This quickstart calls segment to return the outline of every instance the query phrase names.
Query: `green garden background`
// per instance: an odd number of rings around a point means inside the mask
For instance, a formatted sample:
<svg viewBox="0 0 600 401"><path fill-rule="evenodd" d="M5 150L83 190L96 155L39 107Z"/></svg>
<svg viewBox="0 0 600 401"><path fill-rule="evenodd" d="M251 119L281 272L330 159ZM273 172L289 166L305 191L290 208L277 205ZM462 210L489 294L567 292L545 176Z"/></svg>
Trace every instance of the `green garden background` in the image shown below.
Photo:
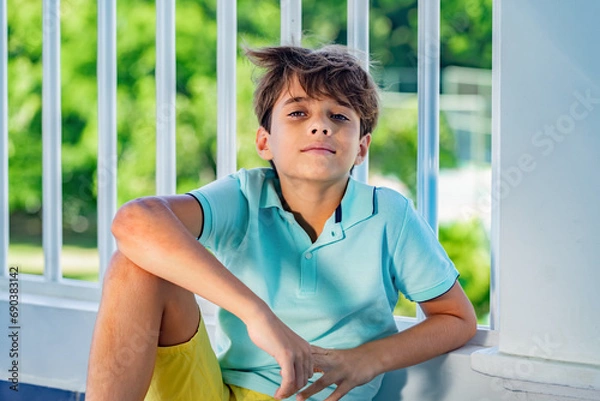
<svg viewBox="0 0 600 401"><path fill-rule="evenodd" d="M97 281L98 260L96 251L97 151L97 3L86 0L61 0L62 68L62 159L64 242L62 260L65 277ZM43 269L41 242L42 184L42 2L35 0L8 0L9 50L9 185L11 233L9 261L26 272L40 274ZM117 14L118 122L118 203L154 193L155 187L155 12L154 1L136 0L119 0ZM417 0L371 0L370 42L373 65L371 71L380 84L384 101L381 120L373 136L370 158L370 174L398 181L408 196L416 199L417 118L415 88L404 87L403 107L398 108L385 100L400 92L402 78L394 79L394 71L413 71L416 80L417 50ZM215 179L216 132L216 0L177 0L176 5L177 102L177 191L183 193ZM257 121L252 112L253 68L243 56L242 46L274 45L279 43L279 1L238 0L238 24L237 103L238 167L253 167L265 164L257 157L253 144ZM442 0L441 36L442 71L449 66L491 69L492 0ZM486 323L489 306L490 255L488 230L478 217L441 223L439 230L440 240L461 273L460 281L475 306L481 322ZM346 44L346 1L303 0L304 45L311 47L333 42ZM466 163L457 156L458 143L454 131L442 112L441 118L440 169L458 169ZM414 304L401 300L396 313L414 316Z"/></svg>

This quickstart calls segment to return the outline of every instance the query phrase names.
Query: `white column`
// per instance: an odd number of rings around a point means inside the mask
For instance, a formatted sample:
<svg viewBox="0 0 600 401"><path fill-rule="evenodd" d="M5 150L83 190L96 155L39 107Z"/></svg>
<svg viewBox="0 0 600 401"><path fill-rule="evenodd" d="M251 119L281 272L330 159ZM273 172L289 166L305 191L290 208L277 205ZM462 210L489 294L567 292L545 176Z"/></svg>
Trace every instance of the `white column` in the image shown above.
<svg viewBox="0 0 600 401"><path fill-rule="evenodd" d="M44 0L43 5L43 64L42 113L43 161L43 207L43 238L44 260L44 277L50 281L59 281L62 276L60 262L62 243L62 187L61 164L61 90L60 61L60 0Z"/></svg>
<svg viewBox="0 0 600 401"><path fill-rule="evenodd" d="M0 0L0 267L0 276L8 276L9 215L8 195L8 99L8 76L7 72L8 66L8 55L7 7L6 0Z"/></svg>
<svg viewBox="0 0 600 401"><path fill-rule="evenodd" d="M98 2L98 59L97 63L98 83L98 211L98 247L100 262L99 281L101 282L111 256L116 248L114 239L110 229L111 223L116 211L117 197L117 149L116 106L117 102L116 91L117 87L116 52L116 0L103 0Z"/></svg>
<svg viewBox="0 0 600 401"><path fill-rule="evenodd" d="M368 73L369 69L369 25L369 0L348 0L347 7L348 32L347 37L348 46L360 60L362 65ZM355 168L352 175L358 180L362 182L368 183L369 159L368 154L363 163Z"/></svg>
<svg viewBox="0 0 600 401"><path fill-rule="evenodd" d="M219 178L235 172L236 168L236 83L237 25L237 13L236 0L218 0L217 5L217 99L218 104L217 129L217 177Z"/></svg>
<svg viewBox="0 0 600 401"><path fill-rule="evenodd" d="M302 37L302 0L281 0L280 3L281 24L280 29L281 45L289 45L300 46Z"/></svg>
<svg viewBox="0 0 600 401"><path fill-rule="evenodd" d="M600 310L598 306L600 223L600 178L600 54L592 38L600 38L600 25L597 20L600 10L600 3L595 0L568 2L553 1L550 8L546 0L502 0L495 10L500 13L499 26L501 59L496 63L500 75L499 100L501 106L498 124L495 128L500 141L499 175L495 183L495 200L499 218L500 304L500 349L502 353L542 359L600 366ZM578 378L600 389L600 372L593 383L592 376ZM569 379L566 369L562 379ZM532 377L545 372L531 372Z"/></svg>
<svg viewBox="0 0 600 401"><path fill-rule="evenodd" d="M175 0L156 0L156 7L156 191L158 195L168 195L175 194L177 174L176 169L176 64L175 41Z"/></svg>

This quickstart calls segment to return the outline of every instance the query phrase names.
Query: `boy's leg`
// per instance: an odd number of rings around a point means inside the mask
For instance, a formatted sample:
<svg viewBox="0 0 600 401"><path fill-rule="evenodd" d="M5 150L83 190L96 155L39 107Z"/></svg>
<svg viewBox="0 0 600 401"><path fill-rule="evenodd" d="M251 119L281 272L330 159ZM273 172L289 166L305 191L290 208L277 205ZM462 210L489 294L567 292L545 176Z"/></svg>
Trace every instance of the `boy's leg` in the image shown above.
<svg viewBox="0 0 600 401"><path fill-rule="evenodd" d="M186 290L149 273L135 265L123 255L118 252L113 257L105 277L101 302L94 331L90 356L87 381L86 400L90 401L109 400L143 400L151 380L158 345L166 346L178 344L188 341L195 334L198 327L200 315L194 295Z"/></svg>

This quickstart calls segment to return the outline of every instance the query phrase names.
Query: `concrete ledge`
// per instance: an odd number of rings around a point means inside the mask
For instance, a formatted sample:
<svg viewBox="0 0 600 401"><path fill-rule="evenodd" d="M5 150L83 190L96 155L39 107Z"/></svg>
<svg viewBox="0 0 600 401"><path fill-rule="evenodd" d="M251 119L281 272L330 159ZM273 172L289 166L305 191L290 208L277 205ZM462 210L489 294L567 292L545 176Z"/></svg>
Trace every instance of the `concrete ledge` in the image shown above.
<svg viewBox="0 0 600 401"><path fill-rule="evenodd" d="M501 353L497 347L479 349L471 354L471 365L473 370L488 376L503 379L503 387L510 391L549 395L556 397L567 397L586 400L600 400L600 366L577 364L551 360L518 356Z"/></svg>

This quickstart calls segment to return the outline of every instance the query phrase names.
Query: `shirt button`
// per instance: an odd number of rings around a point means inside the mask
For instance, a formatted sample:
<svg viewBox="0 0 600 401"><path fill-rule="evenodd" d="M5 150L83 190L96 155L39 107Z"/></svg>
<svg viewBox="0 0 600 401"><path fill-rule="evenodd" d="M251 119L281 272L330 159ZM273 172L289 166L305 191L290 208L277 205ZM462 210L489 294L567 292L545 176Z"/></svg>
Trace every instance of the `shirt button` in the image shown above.
<svg viewBox="0 0 600 401"><path fill-rule="evenodd" d="M313 255L311 254L313 253L308 252L305 254L305 258L309 260L311 259Z"/></svg>

